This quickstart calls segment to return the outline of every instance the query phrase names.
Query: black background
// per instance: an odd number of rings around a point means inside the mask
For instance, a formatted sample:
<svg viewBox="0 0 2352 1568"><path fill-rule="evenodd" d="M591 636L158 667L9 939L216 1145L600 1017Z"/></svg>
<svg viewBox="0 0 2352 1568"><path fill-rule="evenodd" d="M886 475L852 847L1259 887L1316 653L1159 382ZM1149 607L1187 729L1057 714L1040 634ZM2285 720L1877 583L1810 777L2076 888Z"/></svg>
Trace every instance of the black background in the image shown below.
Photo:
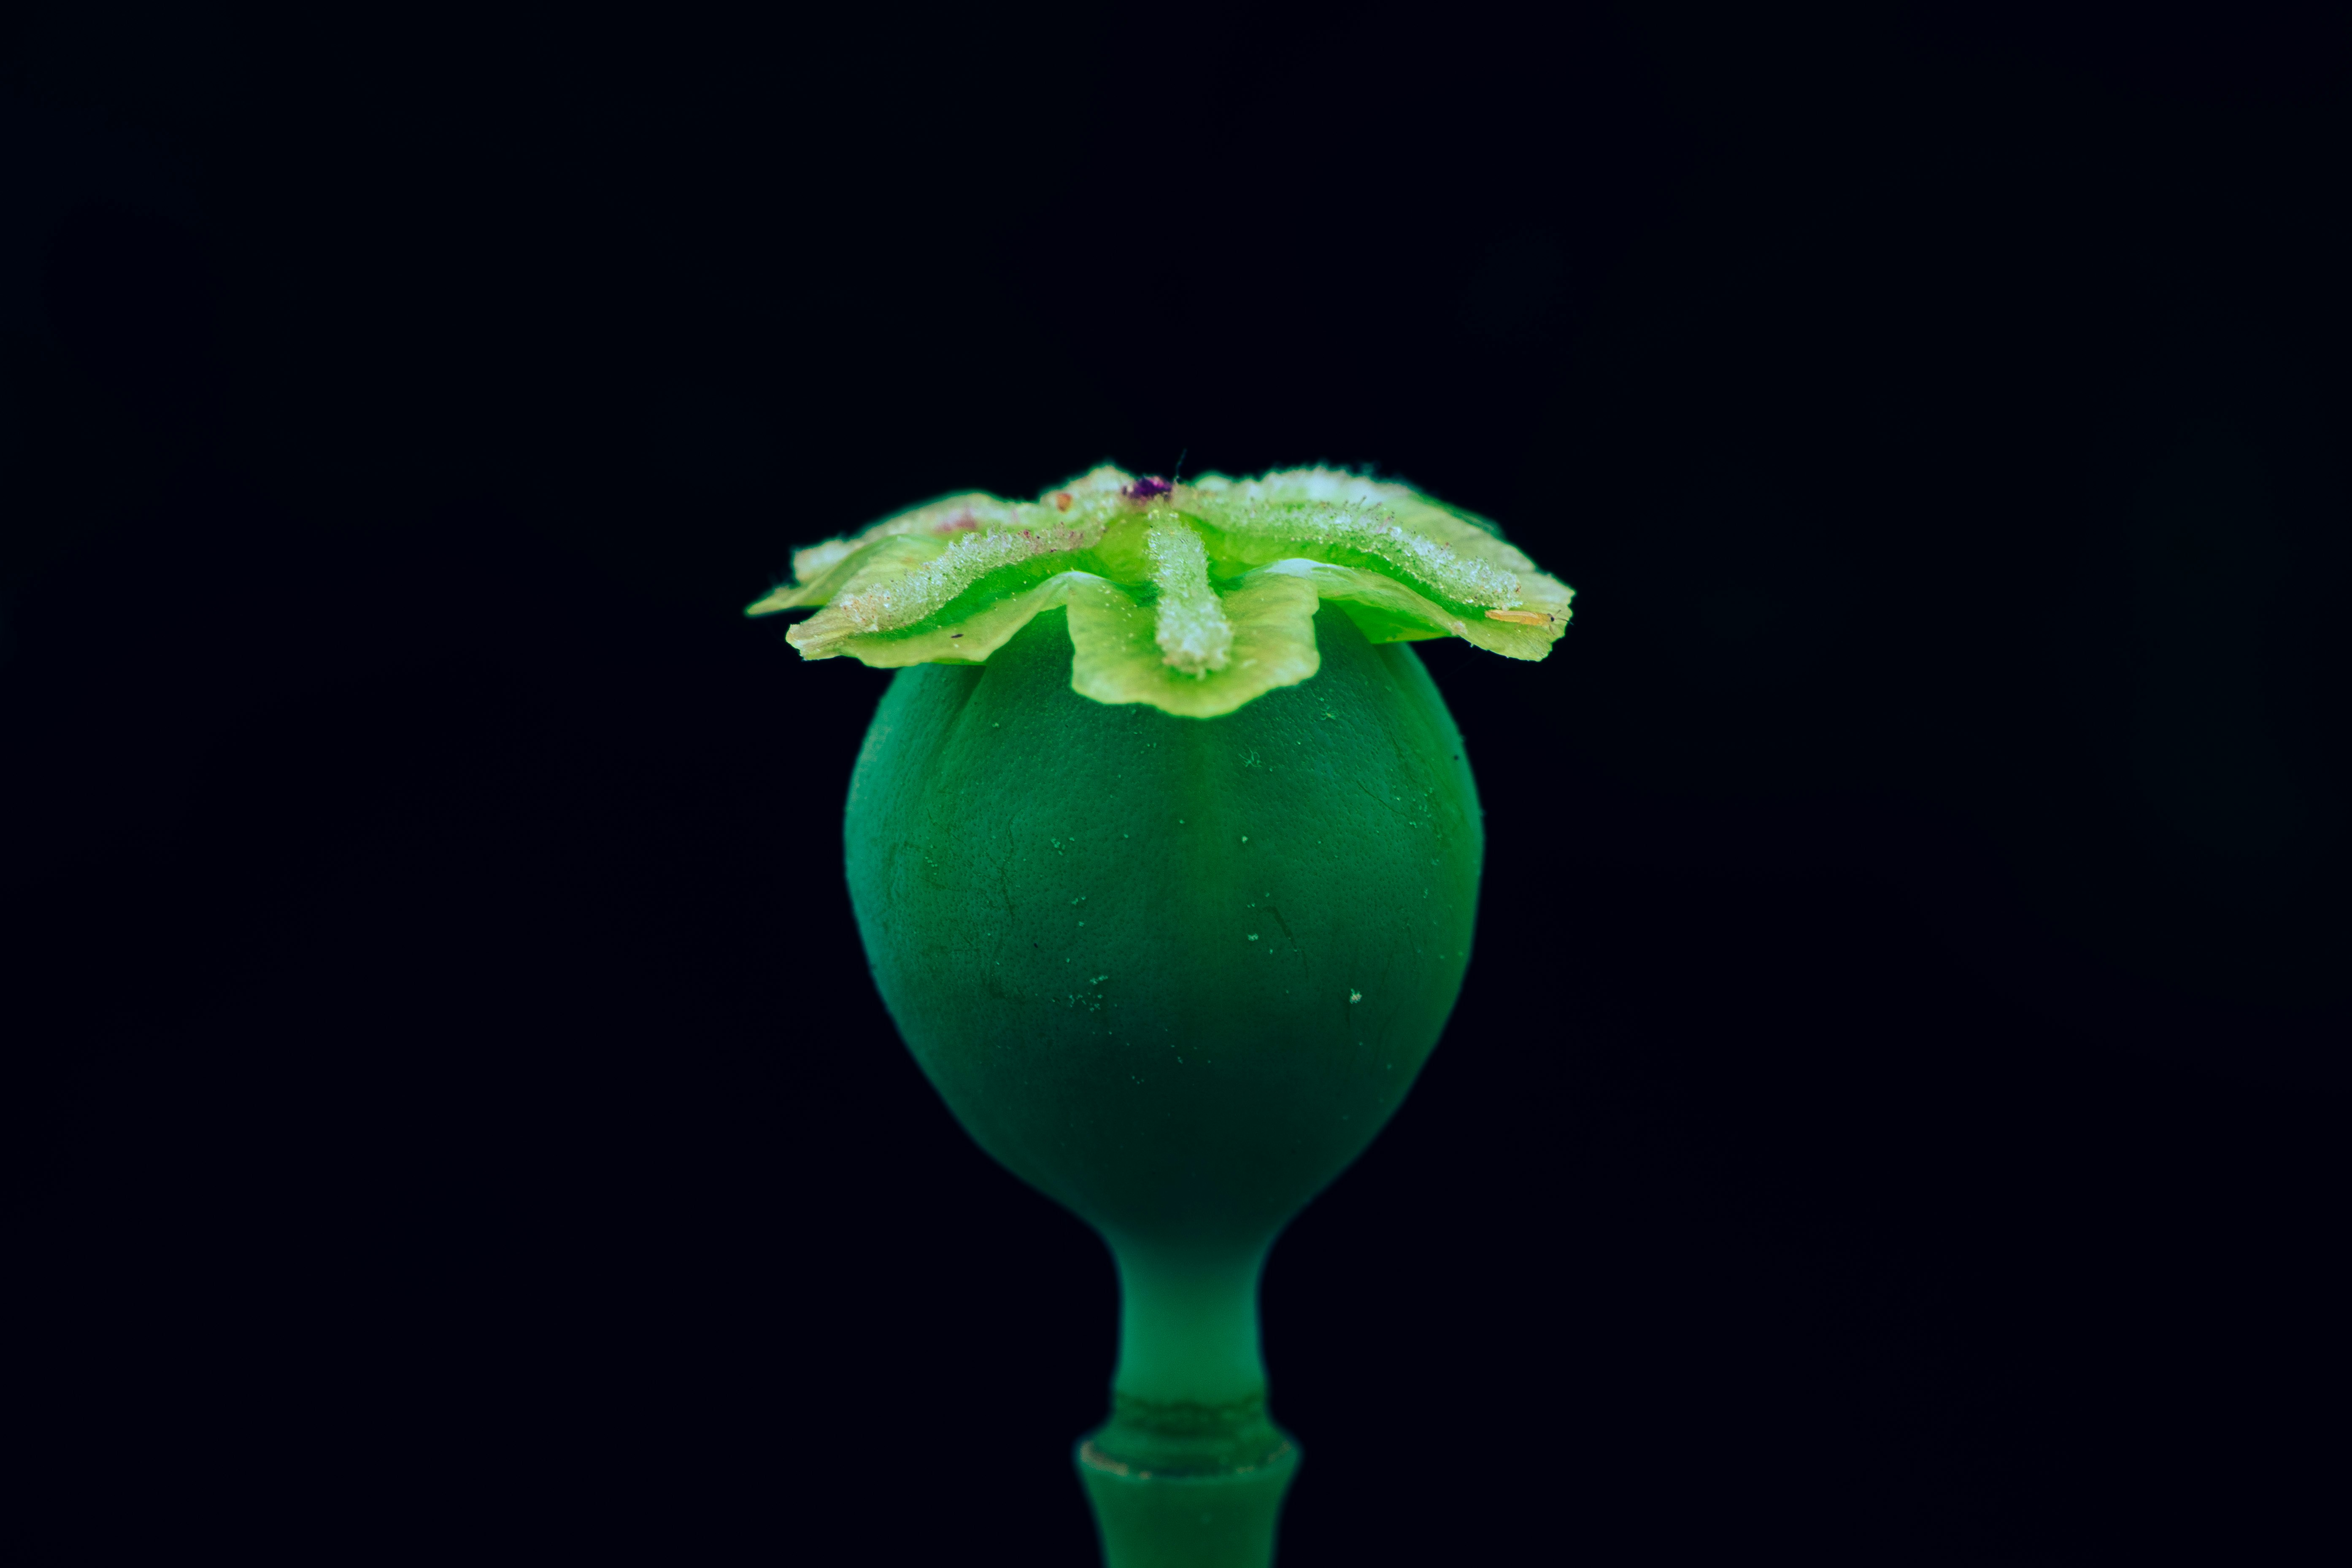
<svg viewBox="0 0 2352 1568"><path fill-rule="evenodd" d="M1030 495L1107 458L1140 472L1365 462L1491 515L1580 595L1576 626L1539 667L1423 644L1477 764L1491 839L1478 952L1450 1034L1393 1126L1278 1246L1264 1297L1277 1411L1308 1454L1284 1524L1286 1563L2281 1560L2341 1536L2345 1018L2347 374L2344 34L2294 18L2031 7L1597 7L1543 18L1402 5L1278 23L1254 8L1134 8L1080 23L887 13L854 26L727 16L88 3L11 12L1 148L0 817L6 1410L71 1541L225 1543L255 1556L601 1547L671 1560L1089 1561L1067 1445L1103 1415L1116 1289L1100 1245L973 1150L914 1069L866 983L838 870L839 800L881 673L799 658L740 612L805 544L950 488Z"/></svg>

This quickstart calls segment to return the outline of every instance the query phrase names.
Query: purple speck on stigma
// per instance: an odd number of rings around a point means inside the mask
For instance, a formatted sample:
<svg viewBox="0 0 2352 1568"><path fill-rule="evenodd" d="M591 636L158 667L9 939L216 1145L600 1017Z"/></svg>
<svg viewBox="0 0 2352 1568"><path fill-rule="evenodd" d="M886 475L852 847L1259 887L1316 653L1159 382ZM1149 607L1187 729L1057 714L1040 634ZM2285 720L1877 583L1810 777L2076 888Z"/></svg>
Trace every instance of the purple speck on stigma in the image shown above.
<svg viewBox="0 0 2352 1568"><path fill-rule="evenodd" d="M1139 479L1124 491L1128 499L1139 501L1149 500L1170 493L1174 487L1168 479L1153 475L1148 475Z"/></svg>

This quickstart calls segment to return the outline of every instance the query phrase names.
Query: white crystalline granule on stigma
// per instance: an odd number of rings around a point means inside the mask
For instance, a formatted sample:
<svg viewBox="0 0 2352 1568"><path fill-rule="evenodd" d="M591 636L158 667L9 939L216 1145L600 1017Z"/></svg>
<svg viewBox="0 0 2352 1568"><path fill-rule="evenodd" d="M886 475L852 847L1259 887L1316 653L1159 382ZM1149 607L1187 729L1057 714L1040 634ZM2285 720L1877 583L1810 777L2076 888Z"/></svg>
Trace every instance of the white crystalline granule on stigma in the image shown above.
<svg viewBox="0 0 2352 1568"><path fill-rule="evenodd" d="M1208 579L1206 551L1198 534L1180 521L1151 527L1145 542L1157 590L1155 640L1167 664L1179 670L1200 678L1226 665L1234 633Z"/></svg>

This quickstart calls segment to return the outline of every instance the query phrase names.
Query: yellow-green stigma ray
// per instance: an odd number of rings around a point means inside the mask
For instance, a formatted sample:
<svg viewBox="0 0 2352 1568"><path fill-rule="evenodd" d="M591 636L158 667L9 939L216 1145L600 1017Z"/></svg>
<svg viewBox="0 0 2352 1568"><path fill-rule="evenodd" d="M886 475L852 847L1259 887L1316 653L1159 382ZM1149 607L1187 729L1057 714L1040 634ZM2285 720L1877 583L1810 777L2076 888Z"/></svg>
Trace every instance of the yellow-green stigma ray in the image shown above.
<svg viewBox="0 0 2352 1568"><path fill-rule="evenodd" d="M806 658L850 656L880 668L930 662L982 663L1039 613L1066 609L1074 649L1073 689L1104 703L1142 702L1183 716L1209 718L1231 711L1269 689L1311 679L1318 667L1313 622L1319 605L1337 606L1374 643L1453 637L1511 658L1543 659L1568 623L1572 589L1542 572L1487 521L1402 484L1328 468L1290 469L1241 481L1213 474L1178 485L1103 467L1025 503L968 491L894 514L856 534L795 552L795 582L759 599L747 612L815 611L786 636Z"/></svg>
<svg viewBox="0 0 2352 1568"><path fill-rule="evenodd" d="M1154 640L1169 666L1196 678L1226 667L1234 632L1209 580L1207 552L1199 534L1179 519L1155 521L1145 538L1153 583L1160 592L1156 604Z"/></svg>

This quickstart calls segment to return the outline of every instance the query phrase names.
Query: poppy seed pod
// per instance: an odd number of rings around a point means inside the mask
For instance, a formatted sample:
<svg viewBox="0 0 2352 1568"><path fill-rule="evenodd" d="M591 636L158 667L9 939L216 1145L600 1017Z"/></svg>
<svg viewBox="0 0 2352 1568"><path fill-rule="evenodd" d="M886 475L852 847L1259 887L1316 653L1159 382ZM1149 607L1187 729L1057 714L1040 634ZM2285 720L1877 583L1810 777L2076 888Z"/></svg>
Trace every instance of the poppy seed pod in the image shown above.
<svg viewBox="0 0 2352 1568"><path fill-rule="evenodd" d="M1567 622L1570 595L1482 521L1402 487L1319 469L1176 485L1103 468L1031 504L954 496L796 557L801 585L769 595L752 612L824 605L789 636L803 654L903 667L879 706L852 777L845 850L852 901L880 994L923 1069L973 1138L1003 1164L1095 1226L1114 1249L1122 1279L1122 1333L1110 1422L1079 1446L1079 1463L1112 1563L1265 1563L1297 1450L1268 1416L1255 1307L1259 1270L1281 1226L1362 1150L1400 1103L1443 1028L1468 963L1484 844L1477 797L1458 731L1409 641L1452 635L1517 658L1542 658Z"/></svg>

